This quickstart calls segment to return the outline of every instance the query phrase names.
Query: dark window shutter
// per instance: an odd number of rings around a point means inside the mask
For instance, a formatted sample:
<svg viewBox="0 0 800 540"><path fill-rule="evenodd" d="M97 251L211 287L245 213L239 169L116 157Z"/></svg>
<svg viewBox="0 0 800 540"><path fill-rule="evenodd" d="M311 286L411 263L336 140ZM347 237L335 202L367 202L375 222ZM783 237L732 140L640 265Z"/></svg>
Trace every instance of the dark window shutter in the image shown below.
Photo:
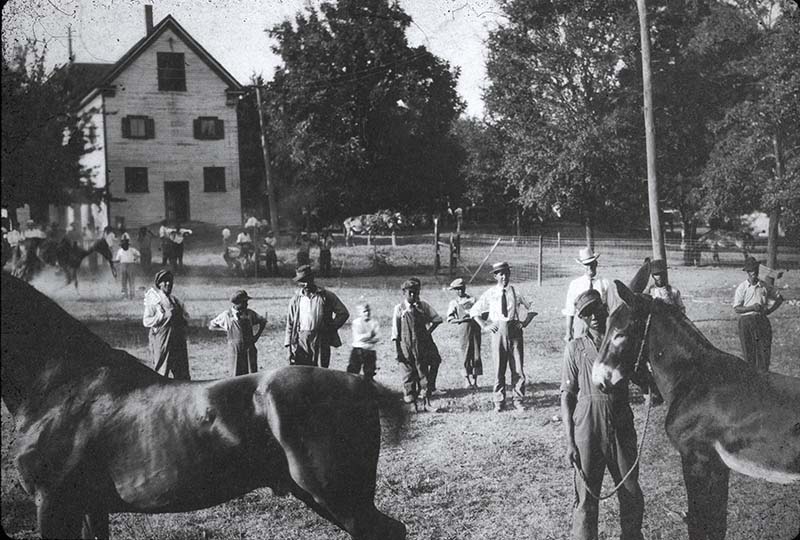
<svg viewBox="0 0 800 540"><path fill-rule="evenodd" d="M147 118L145 121L145 126L146 138L151 138L149 139L155 138L154 118Z"/></svg>
<svg viewBox="0 0 800 540"><path fill-rule="evenodd" d="M201 129L201 118L197 118L193 120L193 124L194 138L196 139L200 139L202 138Z"/></svg>
<svg viewBox="0 0 800 540"><path fill-rule="evenodd" d="M218 139L224 139L224 121L220 119L217 119L215 128L216 135Z"/></svg>
<svg viewBox="0 0 800 540"><path fill-rule="evenodd" d="M127 117L123 117L122 120L122 134L123 138L130 138L131 134L130 125L130 119Z"/></svg>

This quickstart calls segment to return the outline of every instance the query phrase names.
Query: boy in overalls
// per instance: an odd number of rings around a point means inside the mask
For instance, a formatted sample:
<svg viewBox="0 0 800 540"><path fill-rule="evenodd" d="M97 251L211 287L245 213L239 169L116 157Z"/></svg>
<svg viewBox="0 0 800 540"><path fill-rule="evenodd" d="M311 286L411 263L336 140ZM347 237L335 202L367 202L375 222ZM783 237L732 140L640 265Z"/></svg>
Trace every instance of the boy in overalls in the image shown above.
<svg viewBox="0 0 800 540"><path fill-rule="evenodd" d="M248 309L248 301L251 297L243 290L238 290L231 299L232 307L220 314L209 323L209 329L213 331L227 331L230 367L232 376L254 373L258 371L256 342L260 337L266 326L266 319L252 310ZM259 327L258 331L254 333L255 326Z"/></svg>

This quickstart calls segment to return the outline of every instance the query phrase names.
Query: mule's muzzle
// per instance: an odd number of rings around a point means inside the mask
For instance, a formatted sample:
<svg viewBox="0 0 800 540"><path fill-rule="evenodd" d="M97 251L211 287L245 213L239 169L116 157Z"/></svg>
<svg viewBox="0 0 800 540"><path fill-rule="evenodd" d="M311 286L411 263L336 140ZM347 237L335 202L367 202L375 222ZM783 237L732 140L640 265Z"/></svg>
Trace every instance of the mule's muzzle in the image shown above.
<svg viewBox="0 0 800 540"><path fill-rule="evenodd" d="M592 381L595 386L603 392L606 393L610 392L614 386L624 379L618 369L614 369L603 364L595 363L592 368Z"/></svg>

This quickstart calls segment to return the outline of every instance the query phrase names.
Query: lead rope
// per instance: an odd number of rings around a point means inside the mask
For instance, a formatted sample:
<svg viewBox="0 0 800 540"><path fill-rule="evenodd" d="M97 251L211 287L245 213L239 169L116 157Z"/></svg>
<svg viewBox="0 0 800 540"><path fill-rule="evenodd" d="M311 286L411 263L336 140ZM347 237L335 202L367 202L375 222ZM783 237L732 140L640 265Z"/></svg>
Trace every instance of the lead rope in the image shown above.
<svg viewBox="0 0 800 540"><path fill-rule="evenodd" d="M646 434L647 432L652 404L652 395L648 399L648 404L644 426L641 439L639 443L636 459L634 463L613 490L605 494L596 494L589 488L587 479L582 469L577 464L573 463L573 466L583 481L585 489L591 496L599 501L609 498L615 494L622 486L636 468L641 457ZM652 312L649 312L645 329L636 363L637 368L640 365L644 348L646 341L651 319ZM573 477L573 484L577 492L577 484Z"/></svg>

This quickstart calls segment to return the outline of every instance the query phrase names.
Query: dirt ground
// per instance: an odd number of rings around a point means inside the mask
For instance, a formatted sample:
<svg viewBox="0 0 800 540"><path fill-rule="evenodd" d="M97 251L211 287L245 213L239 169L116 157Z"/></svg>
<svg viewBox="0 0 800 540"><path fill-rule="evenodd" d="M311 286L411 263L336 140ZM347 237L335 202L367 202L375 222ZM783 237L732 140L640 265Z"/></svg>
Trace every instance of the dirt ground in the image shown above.
<svg viewBox="0 0 800 540"><path fill-rule="evenodd" d="M456 347L456 327L444 324L433 334L444 358L438 386L447 393L434 401L439 412L412 415L401 443L382 447L377 494L377 507L407 524L411 540L511 538L550 539L568 538L573 498L573 479L564 457L563 425L554 419L559 413L559 378L563 347L563 299L570 276L558 276L537 286L535 280L515 284L540 314L525 334L526 371L529 383L524 412L495 414L491 410L491 375L482 376L478 392L464 388ZM292 498L273 497L266 488L204 511L153 516L121 514L112 517L112 537L128 539L249 538L347 538L343 533ZM235 289L246 288L252 297L251 308L268 315L269 326L259 343L259 369L270 370L287 363L283 342L286 306L294 286L288 278L248 279L227 277L219 270L211 277L179 276L174 293L184 301L192 319L188 344L193 379L226 377L225 336L205 329L209 319L228 307L227 300ZM109 274L82 284L80 294L61 285L51 271L33 283L110 343L146 361L146 333L141 324L143 287L136 301L121 300L118 287ZM670 446L663 429L665 406L653 409L643 451L640 480L645 496L644 538L653 540L686 538L682 516L687 506L678 453ZM729 494L728 539L793 539L800 531L800 487L771 484L732 473ZM739 266L688 268L671 268L670 281L682 291L688 315L717 348L740 355L735 316L731 307L734 289L745 277ZM387 275L321 278L319 282L335 291L349 308L368 301L382 328L377 380L393 388L400 388L400 375L389 340L391 309L400 300L399 285L406 276L389 260ZM788 271L778 283L787 302L771 318L774 332L772 370L800 378L800 270ZM20 485L9 450L14 438L13 419L2 406L2 527L9 535L22 538L35 535L35 507ZM418 273L423 281L422 297L443 315L452 294L445 288L451 277ZM618 503L614 497L600 504L600 539L611 539L619 536ZM331 368L344 370L349 352L350 325L342 330L345 346L334 351ZM601 275L626 281L635 273L635 266L614 266L604 273L601 259ZM634 393L632 405L640 437L646 408L640 394ZM354 263L368 255L367 248L339 252ZM483 351L486 374L493 371L485 338ZM477 296L487 287L485 271L481 283L468 291ZM402 255L412 263L413 247Z"/></svg>

